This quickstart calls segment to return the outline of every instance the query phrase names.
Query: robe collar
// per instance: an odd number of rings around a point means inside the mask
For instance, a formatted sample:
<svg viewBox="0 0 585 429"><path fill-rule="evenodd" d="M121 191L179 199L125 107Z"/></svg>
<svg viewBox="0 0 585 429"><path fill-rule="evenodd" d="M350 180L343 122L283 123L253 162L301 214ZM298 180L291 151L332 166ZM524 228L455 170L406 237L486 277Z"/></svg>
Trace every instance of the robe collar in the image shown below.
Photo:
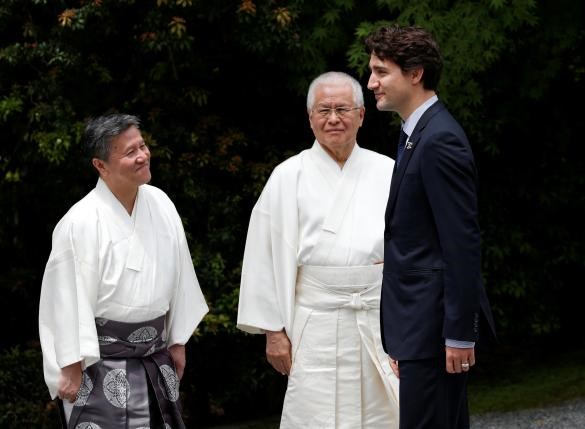
<svg viewBox="0 0 585 429"><path fill-rule="evenodd" d="M128 215L128 213L123 205L111 191L103 179L99 178L95 188L95 192L97 196L104 204L101 208L107 211L122 224L126 230L127 228L127 233L132 233L138 213L141 211L140 206L142 205L141 190L141 185L138 190L132 213Z"/></svg>
<svg viewBox="0 0 585 429"><path fill-rule="evenodd" d="M363 151L356 142L350 155L342 167L330 156L316 139L310 150L310 152L321 165L324 166L324 170L321 170L324 176L331 187L335 189L338 179L342 177L346 171L350 170L360 156L360 152Z"/></svg>
<svg viewBox="0 0 585 429"><path fill-rule="evenodd" d="M111 191L105 182L99 177L95 190L98 199L103 203L99 209L103 210L111 216L114 221L110 225L110 231L114 240L125 239L129 239L129 249L125 267L139 272L142 268L145 254L144 246L142 242L144 235L149 233L150 220L150 213L142 186L139 187L132 213L129 215L123 205Z"/></svg>

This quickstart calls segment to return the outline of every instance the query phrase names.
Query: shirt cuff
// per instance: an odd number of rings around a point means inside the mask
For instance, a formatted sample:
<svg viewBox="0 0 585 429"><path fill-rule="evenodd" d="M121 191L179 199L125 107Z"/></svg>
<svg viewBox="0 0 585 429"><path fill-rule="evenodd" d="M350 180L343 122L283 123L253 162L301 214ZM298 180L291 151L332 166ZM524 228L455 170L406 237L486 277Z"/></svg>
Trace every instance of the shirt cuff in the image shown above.
<svg viewBox="0 0 585 429"><path fill-rule="evenodd" d="M475 344L475 342L466 341L462 341L450 339L446 339L445 341L445 345L449 347L456 348L464 348L462 349L469 348L474 348Z"/></svg>

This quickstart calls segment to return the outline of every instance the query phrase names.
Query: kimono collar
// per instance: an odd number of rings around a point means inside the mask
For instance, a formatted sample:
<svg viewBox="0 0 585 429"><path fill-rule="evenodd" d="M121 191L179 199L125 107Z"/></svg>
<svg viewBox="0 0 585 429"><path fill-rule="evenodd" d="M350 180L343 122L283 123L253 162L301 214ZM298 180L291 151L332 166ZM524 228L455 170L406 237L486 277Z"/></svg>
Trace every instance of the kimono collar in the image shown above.
<svg viewBox="0 0 585 429"><path fill-rule="evenodd" d="M330 154L326 152L320 143L316 139L311 149L311 150L319 160L323 162L330 169L338 176L342 171L346 169L352 164L355 159L359 157L359 152L362 150L356 142L353 148L351 153L345 163L343 167L340 167L336 160L332 158Z"/></svg>
<svg viewBox="0 0 585 429"><path fill-rule="evenodd" d="M136 216L136 212L138 209L141 191L141 187L139 187L132 213L128 215L128 213L123 205L111 191L103 179L99 178L95 188L96 195L104 203L104 207L113 215L120 220L123 224L132 229L133 229Z"/></svg>

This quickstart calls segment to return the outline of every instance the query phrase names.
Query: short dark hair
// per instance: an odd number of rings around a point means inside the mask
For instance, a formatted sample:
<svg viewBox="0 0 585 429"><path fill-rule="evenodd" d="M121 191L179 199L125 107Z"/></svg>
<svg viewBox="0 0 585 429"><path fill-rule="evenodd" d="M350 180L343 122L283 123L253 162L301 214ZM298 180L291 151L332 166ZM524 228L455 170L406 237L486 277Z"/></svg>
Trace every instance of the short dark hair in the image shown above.
<svg viewBox="0 0 585 429"><path fill-rule="evenodd" d="M368 36L365 41L367 52L376 56L383 60L389 60L395 63L404 71L409 71L420 67L424 69L422 80L424 89L436 90L439 82L443 66L443 62L438 45L430 33L418 26L401 26L396 24L387 27L383 27Z"/></svg>
<svg viewBox="0 0 585 429"><path fill-rule="evenodd" d="M132 126L140 128L140 121L138 117L127 114L110 114L90 119L87 121L83 139L86 151L90 158L97 158L106 162L109 158L111 150L111 141Z"/></svg>

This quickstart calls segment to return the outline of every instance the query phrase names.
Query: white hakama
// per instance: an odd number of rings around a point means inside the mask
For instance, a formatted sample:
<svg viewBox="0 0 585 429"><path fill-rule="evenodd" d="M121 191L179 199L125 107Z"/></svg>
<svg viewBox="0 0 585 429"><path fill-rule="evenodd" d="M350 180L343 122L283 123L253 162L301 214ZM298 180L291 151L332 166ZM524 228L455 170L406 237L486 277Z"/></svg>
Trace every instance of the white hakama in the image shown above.
<svg viewBox="0 0 585 429"><path fill-rule="evenodd" d="M379 309L383 265L379 264L365 267L328 267L300 266L296 292L296 308L291 341L294 364L289 379L281 422L282 428L398 428L398 415L394 406L389 405L398 403L398 380L392 374L388 358L381 345Z"/></svg>
<svg viewBox="0 0 585 429"><path fill-rule="evenodd" d="M285 330L292 343L293 364L283 408L281 428L398 428L398 381L390 369L389 358L382 350L379 322L379 305L382 265L374 265L383 260L384 212L389 192L393 161L384 156L355 146L342 170L316 141L313 147L287 160L275 169L252 212L243 264L237 327L252 333Z"/></svg>

